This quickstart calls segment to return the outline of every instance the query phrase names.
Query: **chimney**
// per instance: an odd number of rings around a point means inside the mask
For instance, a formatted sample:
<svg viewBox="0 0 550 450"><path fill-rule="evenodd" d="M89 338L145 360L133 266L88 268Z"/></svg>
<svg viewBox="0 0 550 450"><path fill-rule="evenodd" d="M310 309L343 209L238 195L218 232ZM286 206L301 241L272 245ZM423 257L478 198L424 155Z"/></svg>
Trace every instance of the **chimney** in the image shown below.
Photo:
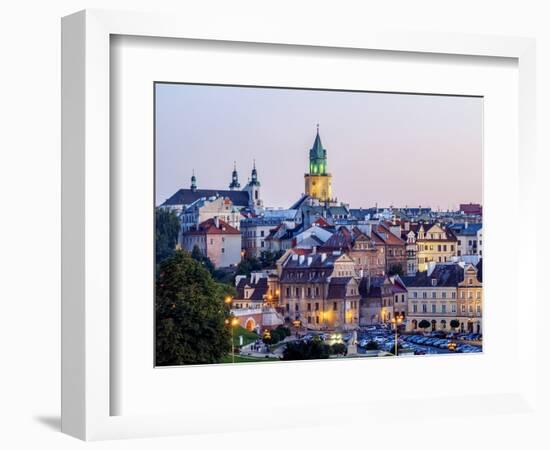
<svg viewBox="0 0 550 450"><path fill-rule="evenodd" d="M219 228L220 224L219 223L219 217L217 216L213 218L215 219L214 220L216 228Z"/></svg>

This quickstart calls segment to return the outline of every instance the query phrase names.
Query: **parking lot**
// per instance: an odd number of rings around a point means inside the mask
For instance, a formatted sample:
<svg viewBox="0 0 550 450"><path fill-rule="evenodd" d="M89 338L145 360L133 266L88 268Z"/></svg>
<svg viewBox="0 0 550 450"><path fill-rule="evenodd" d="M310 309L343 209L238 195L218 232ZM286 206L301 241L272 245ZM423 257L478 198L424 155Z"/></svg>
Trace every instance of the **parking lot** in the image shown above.
<svg viewBox="0 0 550 450"><path fill-rule="evenodd" d="M446 333L439 331L426 333L398 333L398 348L402 355L413 355L456 353L480 353L482 349L482 336L472 333ZM394 352L395 346L395 331L388 326L382 324L362 328L357 331L358 353L364 354L369 350L377 350ZM300 337L306 341L316 335L329 343L340 342L348 343L352 333L308 332Z"/></svg>
<svg viewBox="0 0 550 450"><path fill-rule="evenodd" d="M404 350L404 353L421 355L426 354L457 353L478 353L482 351L482 340L480 335L463 333L446 333L439 331L437 332L428 333L406 334L398 333L398 345L400 350ZM376 342L380 350L390 351L393 352L395 347L395 331L383 325L378 325L361 329L358 333L358 345L360 349L366 349L370 342Z"/></svg>

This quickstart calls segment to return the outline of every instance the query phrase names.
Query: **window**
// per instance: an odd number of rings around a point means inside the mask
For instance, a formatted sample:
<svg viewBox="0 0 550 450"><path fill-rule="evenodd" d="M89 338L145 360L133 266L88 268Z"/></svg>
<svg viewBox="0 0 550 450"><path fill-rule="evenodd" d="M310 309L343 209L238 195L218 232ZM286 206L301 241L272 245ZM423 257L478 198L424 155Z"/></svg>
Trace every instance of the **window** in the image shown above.
<svg viewBox="0 0 550 450"><path fill-rule="evenodd" d="M435 299L437 297L436 292L432 292L432 298Z"/></svg>
<svg viewBox="0 0 550 450"><path fill-rule="evenodd" d="M265 231L262 230L260 233L260 236L263 237L264 237Z"/></svg>
<svg viewBox="0 0 550 450"><path fill-rule="evenodd" d="M315 311L318 311L319 309L319 303L315 303Z"/></svg>
<svg viewBox="0 0 550 450"><path fill-rule="evenodd" d="M432 304L431 307L431 311L434 315L436 312L436 304Z"/></svg>
<svg viewBox="0 0 550 450"><path fill-rule="evenodd" d="M424 304L422 306L422 312L425 313L427 312L427 306L428 305Z"/></svg>
<svg viewBox="0 0 550 450"><path fill-rule="evenodd" d="M295 311L298 312L299 310L299 305L297 302L295 305Z"/></svg>
<svg viewBox="0 0 550 450"><path fill-rule="evenodd" d="M413 304L413 312L416 313L417 313L417 304Z"/></svg>
<svg viewBox="0 0 550 450"><path fill-rule="evenodd" d="M418 296L418 292L414 291L416 292L413 292L413 298L417 298Z"/></svg>
<svg viewBox="0 0 550 450"><path fill-rule="evenodd" d="M468 284L472 285L473 284L473 280L474 279L470 278L469 277Z"/></svg>
<svg viewBox="0 0 550 450"><path fill-rule="evenodd" d="M316 324L319 324L319 316L316 316L315 319Z"/></svg>
<svg viewBox="0 0 550 450"><path fill-rule="evenodd" d="M476 298L479 299L481 298L481 291L477 291L476 294Z"/></svg>
<svg viewBox="0 0 550 450"><path fill-rule="evenodd" d="M311 324L312 318L308 316L307 319L308 324Z"/></svg>
<svg viewBox="0 0 550 450"><path fill-rule="evenodd" d="M444 304L442 305L441 306L441 312L444 314L446 314L446 305Z"/></svg>
<svg viewBox="0 0 550 450"><path fill-rule="evenodd" d="M476 310L478 314L481 313L481 305L477 305L476 308Z"/></svg>
<svg viewBox="0 0 550 450"><path fill-rule="evenodd" d="M441 297L444 299L446 299L446 292L442 292Z"/></svg>
<svg viewBox="0 0 550 450"><path fill-rule="evenodd" d="M291 290L288 286L286 289L286 296L289 297L291 296L290 292Z"/></svg>
<svg viewBox="0 0 550 450"><path fill-rule="evenodd" d="M463 303L461 306L461 312L464 313L466 312L466 307Z"/></svg>
<svg viewBox="0 0 550 450"><path fill-rule="evenodd" d="M405 301L405 297L404 294L402 294L401 299L402 303L406 302Z"/></svg>
<svg viewBox="0 0 550 450"><path fill-rule="evenodd" d="M315 289L315 295L316 297L319 296L319 289L317 286Z"/></svg>
<svg viewBox="0 0 550 450"><path fill-rule="evenodd" d="M221 252L221 253L225 253L225 248L222 247Z"/></svg>
<svg viewBox="0 0 550 450"><path fill-rule="evenodd" d="M449 246L451 247L451 252L454 252L454 245Z"/></svg>
<svg viewBox="0 0 550 450"><path fill-rule="evenodd" d="M311 311L311 303L307 303L307 311Z"/></svg>
<svg viewBox="0 0 550 450"><path fill-rule="evenodd" d="M456 299L456 292L452 292L452 299Z"/></svg>
<svg viewBox="0 0 550 450"><path fill-rule="evenodd" d="M455 313L456 313L456 304L452 304L451 309L452 312Z"/></svg>
<svg viewBox="0 0 550 450"><path fill-rule="evenodd" d="M336 311L337 311L337 302L333 302L333 310Z"/></svg>
<svg viewBox="0 0 550 450"><path fill-rule="evenodd" d="M311 297L311 289L309 286L307 289L307 296L310 297Z"/></svg>
<svg viewBox="0 0 550 450"><path fill-rule="evenodd" d="M423 292L422 295L422 296L424 299L427 298L427 292Z"/></svg>

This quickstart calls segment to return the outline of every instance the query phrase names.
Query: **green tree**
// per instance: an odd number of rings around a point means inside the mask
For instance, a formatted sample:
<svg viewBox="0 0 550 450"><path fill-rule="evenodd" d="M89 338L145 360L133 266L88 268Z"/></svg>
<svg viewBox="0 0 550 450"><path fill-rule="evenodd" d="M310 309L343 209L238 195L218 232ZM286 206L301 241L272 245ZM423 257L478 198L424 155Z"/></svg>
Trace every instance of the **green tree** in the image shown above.
<svg viewBox="0 0 550 450"><path fill-rule="evenodd" d="M424 319L419 322L418 327L424 330L430 327L430 322Z"/></svg>
<svg viewBox="0 0 550 450"><path fill-rule="evenodd" d="M155 211L155 248L156 264L159 264L174 253L176 247L178 235L180 227L180 222L176 213L172 210L164 208L157 208Z"/></svg>
<svg viewBox="0 0 550 450"><path fill-rule="evenodd" d="M331 353L335 355L345 355L347 352L347 347L345 344L341 343L334 343L330 348Z"/></svg>
<svg viewBox="0 0 550 450"><path fill-rule="evenodd" d="M245 256L239 263L237 266L236 275L241 275L250 276L251 272L260 270L262 269L262 265L259 259L249 256Z"/></svg>
<svg viewBox="0 0 550 450"><path fill-rule="evenodd" d="M210 274L213 274L215 270L215 267L211 260L205 255L203 255L203 254L197 245L194 245L190 256L202 265L208 270Z"/></svg>
<svg viewBox="0 0 550 450"><path fill-rule="evenodd" d="M389 267L388 274L390 276L397 275L402 276L403 274L403 268L401 264L394 264Z"/></svg>
<svg viewBox="0 0 550 450"><path fill-rule="evenodd" d="M377 342L375 341L369 341L366 346L366 350L379 350L379 346Z"/></svg>
<svg viewBox="0 0 550 450"><path fill-rule="evenodd" d="M192 258L188 252L175 251L173 255L161 263L157 280L155 309L156 321L156 365L202 364L219 362L230 350L230 331L225 321L229 316L229 310L223 301L224 292L203 266Z"/></svg>
<svg viewBox="0 0 550 450"><path fill-rule="evenodd" d="M456 319L452 319L450 322L450 327L454 330L455 330L460 326L460 322Z"/></svg>
<svg viewBox="0 0 550 450"><path fill-rule="evenodd" d="M321 359L325 359L329 358L330 350L330 346L323 343L319 338L314 338L309 341L299 341L289 342L283 352L282 360L300 360Z"/></svg>
<svg viewBox="0 0 550 450"><path fill-rule="evenodd" d="M274 268L276 264L276 261L282 256L284 252L282 251L275 252L269 251L265 251L261 252L259 261L262 269Z"/></svg>

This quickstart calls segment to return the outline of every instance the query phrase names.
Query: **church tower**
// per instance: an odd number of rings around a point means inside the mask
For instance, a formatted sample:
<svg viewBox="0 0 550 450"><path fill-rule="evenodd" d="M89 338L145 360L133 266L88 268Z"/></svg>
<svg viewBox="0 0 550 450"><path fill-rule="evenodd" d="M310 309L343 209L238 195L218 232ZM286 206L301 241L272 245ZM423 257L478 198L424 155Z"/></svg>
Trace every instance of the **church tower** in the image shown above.
<svg viewBox="0 0 550 450"><path fill-rule="evenodd" d="M257 210L263 208L263 202L261 198L260 191L260 184L255 164L255 160L254 162L250 180L243 190L247 191L249 194L249 205L252 210Z"/></svg>
<svg viewBox="0 0 550 450"><path fill-rule="evenodd" d="M317 125L317 132L313 146L309 152L309 173L305 173L305 194L322 202L332 201L332 187L331 182L332 176L327 171L327 151L323 148L319 132L319 125Z"/></svg>
<svg viewBox="0 0 550 450"><path fill-rule="evenodd" d="M235 190L240 189L241 186L238 180L238 175L236 167L236 162L234 162L234 168L232 174L232 180L229 186L230 191L231 190Z"/></svg>
<svg viewBox="0 0 550 450"><path fill-rule="evenodd" d="M192 192L195 192L197 189L196 179L194 171L194 168L193 170L191 180L191 184L190 188Z"/></svg>

